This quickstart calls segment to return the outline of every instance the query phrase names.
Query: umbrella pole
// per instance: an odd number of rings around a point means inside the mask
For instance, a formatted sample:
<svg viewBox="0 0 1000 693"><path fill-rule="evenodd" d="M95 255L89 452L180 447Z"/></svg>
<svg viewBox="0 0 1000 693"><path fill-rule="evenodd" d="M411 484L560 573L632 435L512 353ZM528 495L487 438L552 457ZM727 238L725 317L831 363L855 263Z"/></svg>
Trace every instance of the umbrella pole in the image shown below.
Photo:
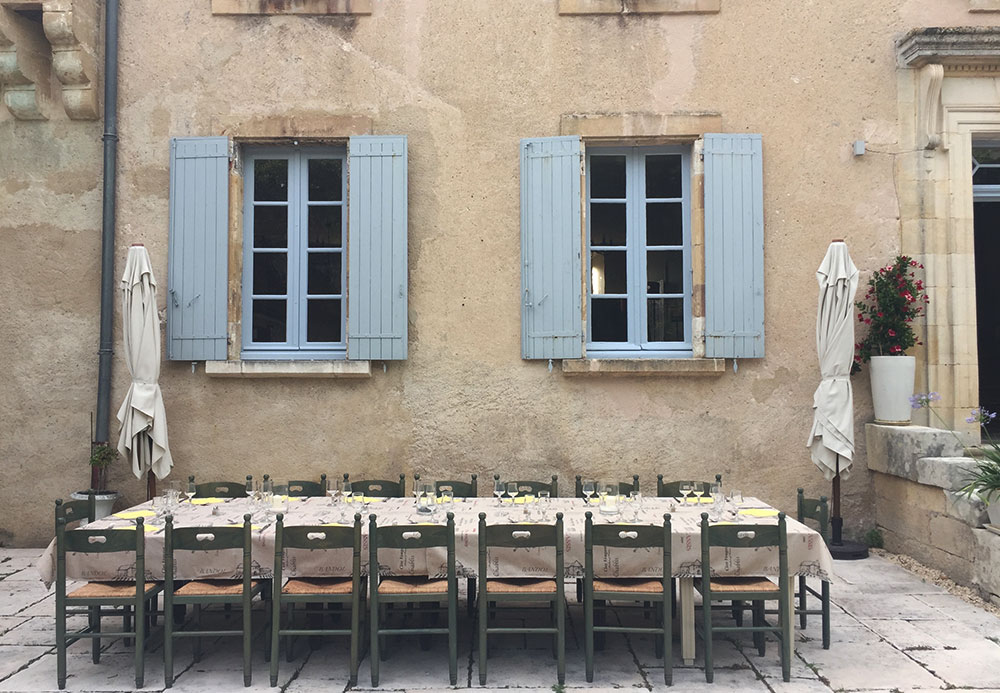
<svg viewBox="0 0 1000 693"><path fill-rule="evenodd" d="M869 554L867 545L851 541L844 541L842 537L843 518L841 516L841 486L839 453L836 458L836 473L833 479L831 529L831 541L829 547L832 557L837 560L855 560L868 558Z"/></svg>
<svg viewBox="0 0 1000 693"><path fill-rule="evenodd" d="M157 495L156 490L156 479L152 471L148 471L147 474L147 500L150 500Z"/></svg>

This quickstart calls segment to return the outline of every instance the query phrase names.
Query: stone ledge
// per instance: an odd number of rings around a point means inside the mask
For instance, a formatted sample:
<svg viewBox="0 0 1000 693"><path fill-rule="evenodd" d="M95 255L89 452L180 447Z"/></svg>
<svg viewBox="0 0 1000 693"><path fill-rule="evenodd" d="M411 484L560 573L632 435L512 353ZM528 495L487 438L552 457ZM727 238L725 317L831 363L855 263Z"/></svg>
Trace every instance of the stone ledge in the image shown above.
<svg viewBox="0 0 1000 693"><path fill-rule="evenodd" d="M1000 12L1000 0L970 0L970 12Z"/></svg>
<svg viewBox="0 0 1000 693"><path fill-rule="evenodd" d="M370 15L372 11L372 0L212 0L212 13L218 15Z"/></svg>
<svg viewBox="0 0 1000 693"><path fill-rule="evenodd" d="M721 8L721 0L559 0L558 10L560 15L602 15L657 14L714 13L718 13Z"/></svg>
<svg viewBox="0 0 1000 693"><path fill-rule="evenodd" d="M722 131L722 114L711 112L680 112L676 113L601 113L563 114L560 119L560 135L576 135L584 138L595 139L605 138L618 141L631 137L658 138L692 141L701 137L706 133Z"/></svg>
<svg viewBox="0 0 1000 693"><path fill-rule="evenodd" d="M237 360L235 361L206 361L205 366L205 374L211 377L257 378L371 378L371 362L340 360L313 361Z"/></svg>
<svg viewBox="0 0 1000 693"><path fill-rule="evenodd" d="M947 66L994 65L1000 64L1000 30L995 27L931 27L912 30L896 43L898 64L902 67L920 68L928 64L939 64ZM996 7L1000 7L997 3L990 3Z"/></svg>
<svg viewBox="0 0 1000 693"><path fill-rule="evenodd" d="M562 374L569 376L613 376L658 377L722 376L725 372L725 359L563 359L562 364Z"/></svg>
<svg viewBox="0 0 1000 693"><path fill-rule="evenodd" d="M955 491L944 490L946 501L946 510L948 515L957 519L974 528L980 527L988 522L988 516L985 505L982 500L977 497L971 498Z"/></svg>
<svg viewBox="0 0 1000 693"><path fill-rule="evenodd" d="M922 459L947 458L962 458L965 448L956 435L968 445L975 443L971 435L963 432L954 434L950 431L922 426L891 426L875 424L865 424L868 469L921 483L943 487L935 481L943 481L944 477L938 475L940 463L928 462L922 465L918 464ZM965 460L967 465L972 460Z"/></svg>

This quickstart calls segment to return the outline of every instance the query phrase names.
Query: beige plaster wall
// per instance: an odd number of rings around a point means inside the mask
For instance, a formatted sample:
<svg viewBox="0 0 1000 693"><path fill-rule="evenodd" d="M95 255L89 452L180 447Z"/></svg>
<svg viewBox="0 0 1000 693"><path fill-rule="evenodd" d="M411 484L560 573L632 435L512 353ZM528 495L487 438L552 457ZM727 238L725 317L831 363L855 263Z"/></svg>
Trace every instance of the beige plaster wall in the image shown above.
<svg viewBox="0 0 1000 693"><path fill-rule="evenodd" d="M804 449L817 375L814 338L817 267L831 238L845 238L864 273L898 252L900 237L894 155L901 145L893 41L913 26L989 23L990 15L970 14L967 1L884 0L724 2L717 15L559 16L556 0L374 2L370 17L212 16L210 0L131 0L122 7L121 124L117 272L129 243L146 243L162 286L166 283L169 136L218 134L219 123L278 117L369 116L375 133L409 135L410 358L404 363L375 364L371 380L215 380L185 363L165 363L162 376L176 474L236 478L247 474L392 473L561 475L569 488L572 474L639 474L650 491L657 475L702 478L721 471L727 483L791 510L797 485L816 495L830 491ZM519 357L519 264L518 139L557 134L565 113L720 112L725 131L764 133L767 357L715 378L571 378ZM87 416L95 399L100 209L98 187L51 195L85 169L98 184L100 156L98 126L18 123L0 116L0 312L0 345L0 457L6 461L0 493L0 526L13 544L37 544L50 536L51 498L87 484ZM845 485L845 516L870 517L863 437L858 435L858 471ZM130 502L142 499L143 488L121 464L112 479ZM854 379L858 426L872 418L867 380ZM112 410L125 392L128 371L116 354ZM855 160L849 149L855 139L867 139L872 153ZM68 270L74 282L44 289Z"/></svg>

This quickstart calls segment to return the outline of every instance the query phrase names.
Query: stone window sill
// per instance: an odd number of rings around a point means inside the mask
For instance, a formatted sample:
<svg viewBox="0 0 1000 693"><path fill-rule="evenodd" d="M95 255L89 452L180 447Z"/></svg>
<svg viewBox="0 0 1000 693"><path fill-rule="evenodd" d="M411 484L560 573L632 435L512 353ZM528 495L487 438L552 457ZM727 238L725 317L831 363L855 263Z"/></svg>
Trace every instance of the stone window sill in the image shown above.
<svg viewBox="0 0 1000 693"><path fill-rule="evenodd" d="M372 0L212 0L212 13L216 15L361 15L370 15L372 11Z"/></svg>
<svg viewBox="0 0 1000 693"><path fill-rule="evenodd" d="M970 0L970 12L1000 12L1000 0Z"/></svg>
<svg viewBox="0 0 1000 693"><path fill-rule="evenodd" d="M562 364L562 374L569 376L687 377L722 376L725 372L725 359L680 358L676 359L563 359Z"/></svg>
<svg viewBox="0 0 1000 693"><path fill-rule="evenodd" d="M311 361L243 360L207 361L205 365L205 374L211 377L230 378L349 378L354 379L371 377L371 362L339 360Z"/></svg>
<svg viewBox="0 0 1000 693"><path fill-rule="evenodd" d="M718 13L721 8L721 0L559 0L558 10L560 15L617 15L640 14ZM988 0L973 0L973 2L982 2Z"/></svg>

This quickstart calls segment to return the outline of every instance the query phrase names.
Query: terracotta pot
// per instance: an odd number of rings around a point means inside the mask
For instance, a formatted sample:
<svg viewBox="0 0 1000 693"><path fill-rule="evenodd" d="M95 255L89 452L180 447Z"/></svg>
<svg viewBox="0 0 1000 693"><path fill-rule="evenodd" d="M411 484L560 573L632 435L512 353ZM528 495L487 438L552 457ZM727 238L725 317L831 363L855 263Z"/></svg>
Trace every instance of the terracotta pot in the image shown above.
<svg viewBox="0 0 1000 693"><path fill-rule="evenodd" d="M915 368L915 356L872 356L870 363L870 377L876 424L908 425L911 421L912 407L909 400L914 390Z"/></svg>

